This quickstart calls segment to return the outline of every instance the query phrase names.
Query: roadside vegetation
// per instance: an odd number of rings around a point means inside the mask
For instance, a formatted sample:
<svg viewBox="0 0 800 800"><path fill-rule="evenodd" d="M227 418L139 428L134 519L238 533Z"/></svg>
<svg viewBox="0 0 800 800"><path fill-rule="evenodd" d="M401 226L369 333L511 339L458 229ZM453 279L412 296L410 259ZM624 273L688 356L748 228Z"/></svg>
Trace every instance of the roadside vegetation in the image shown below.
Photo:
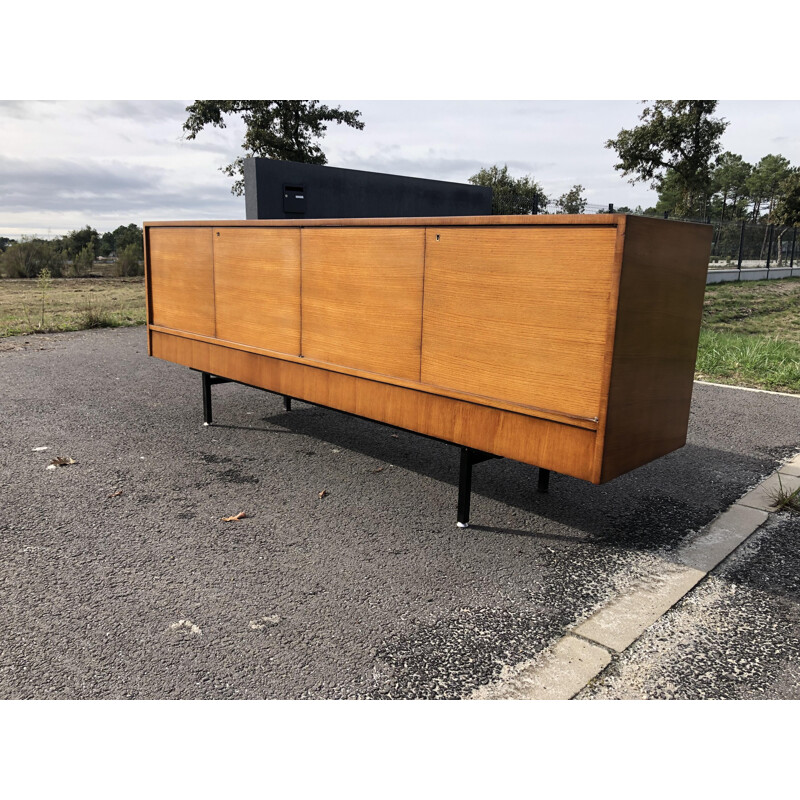
<svg viewBox="0 0 800 800"><path fill-rule="evenodd" d="M121 278L52 278L44 271L38 279L7 279L0 281L0 336L7 336L79 330L98 327L115 327L145 324L145 294L143 277Z"/></svg>
<svg viewBox="0 0 800 800"><path fill-rule="evenodd" d="M18 240L0 236L0 336L22 335L143 324L145 320L142 231L138 225L131 224L101 235L89 226L53 239L23 236Z"/></svg>
<svg viewBox="0 0 800 800"><path fill-rule="evenodd" d="M800 278L721 284L707 286L696 371L697 379L800 394Z"/></svg>

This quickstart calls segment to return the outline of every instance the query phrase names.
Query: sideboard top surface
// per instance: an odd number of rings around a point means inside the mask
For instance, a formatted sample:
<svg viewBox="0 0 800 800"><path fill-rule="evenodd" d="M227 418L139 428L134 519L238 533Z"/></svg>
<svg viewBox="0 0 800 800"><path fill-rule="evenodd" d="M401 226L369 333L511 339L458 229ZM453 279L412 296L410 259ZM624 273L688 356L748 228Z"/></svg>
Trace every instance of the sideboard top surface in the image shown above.
<svg viewBox="0 0 800 800"><path fill-rule="evenodd" d="M504 215L445 217L383 218L294 219L246 220L144 221L144 227L333 227L377 227L444 226L448 225L459 226L542 226L561 225L586 227L609 226L618 226L627 218L627 214L612 214L576 215L559 214L555 215ZM658 220L659 223L678 225L696 225L700 223L689 223L670 220Z"/></svg>

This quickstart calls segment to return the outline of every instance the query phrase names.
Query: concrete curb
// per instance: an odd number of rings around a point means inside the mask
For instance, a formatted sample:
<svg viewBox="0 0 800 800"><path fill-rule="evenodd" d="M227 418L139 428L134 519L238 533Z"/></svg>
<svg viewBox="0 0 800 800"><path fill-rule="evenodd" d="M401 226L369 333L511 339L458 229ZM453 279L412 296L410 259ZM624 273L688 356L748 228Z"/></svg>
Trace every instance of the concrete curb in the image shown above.
<svg viewBox="0 0 800 800"><path fill-rule="evenodd" d="M582 689L593 678L611 663L611 655L608 650L569 634L555 642L544 654L533 661L523 663L513 668L504 668L499 680L494 684L480 688L473 693L471 699L537 699L552 700L569 699Z"/></svg>
<svg viewBox="0 0 800 800"><path fill-rule="evenodd" d="M474 692L469 699L539 699L570 700L612 663L613 657L627 649L653 624L688 593L717 566L764 524L775 508L771 501L772 493L781 485L786 492L800 488L800 455L799 453L717 517L657 570L639 579L631 589L605 603L588 618L571 629L535 659L512 667L505 667L497 681Z"/></svg>

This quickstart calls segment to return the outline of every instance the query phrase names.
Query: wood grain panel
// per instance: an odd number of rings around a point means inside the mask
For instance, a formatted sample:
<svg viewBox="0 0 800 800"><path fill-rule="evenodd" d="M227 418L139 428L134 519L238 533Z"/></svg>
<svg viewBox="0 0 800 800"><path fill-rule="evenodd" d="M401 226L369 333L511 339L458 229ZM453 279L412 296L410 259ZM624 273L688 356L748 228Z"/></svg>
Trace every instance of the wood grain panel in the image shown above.
<svg viewBox="0 0 800 800"><path fill-rule="evenodd" d="M155 331L152 335L153 356L269 390L413 431L587 480L592 480L591 470L596 433L585 429L340 373ZM197 415L201 413L199 389Z"/></svg>
<svg viewBox="0 0 800 800"><path fill-rule="evenodd" d="M606 481L683 446L686 439L712 231L710 226L634 217L629 217L627 222L606 423L603 444L602 480Z"/></svg>
<svg viewBox="0 0 800 800"><path fill-rule="evenodd" d="M215 228L214 233L214 281L216 308L216 338L295 355L300 354L300 231L296 229L252 228Z"/></svg>
<svg viewBox="0 0 800 800"><path fill-rule="evenodd" d="M589 418L598 418L604 359L608 348L608 318L612 293L616 291L614 256L616 233L615 227L479 229L465 228L427 228L421 382Z"/></svg>
<svg viewBox="0 0 800 800"><path fill-rule="evenodd" d="M414 380L419 380L424 250L424 229L341 229L302 230L302 353L304 357L380 374Z"/></svg>
<svg viewBox="0 0 800 800"><path fill-rule="evenodd" d="M468 402L506 410L585 428L594 431L600 428L600 422L571 415L524 406L520 404L449 389L444 389L421 383L417 380L407 380L402 378L385 376L374 373L284 353L252 347L248 345L226 341L221 343L227 347L269 357L278 357L284 360L297 362L311 366L376 381L385 382L407 388L450 397ZM217 339L182 331L181 336L186 338L195 339L211 344L219 343ZM150 332L173 333L171 329L150 325Z"/></svg>
<svg viewBox="0 0 800 800"><path fill-rule="evenodd" d="M214 291L213 286L213 256L211 228L154 228L149 231L148 286L151 302L150 323L170 328L211 336L215 335Z"/></svg>

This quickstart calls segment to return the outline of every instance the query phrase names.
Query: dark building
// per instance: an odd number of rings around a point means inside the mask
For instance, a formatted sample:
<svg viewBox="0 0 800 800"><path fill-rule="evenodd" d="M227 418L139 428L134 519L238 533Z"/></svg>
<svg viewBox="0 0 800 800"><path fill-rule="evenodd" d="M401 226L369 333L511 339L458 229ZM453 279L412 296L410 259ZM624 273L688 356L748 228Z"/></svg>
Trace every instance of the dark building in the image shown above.
<svg viewBox="0 0 800 800"><path fill-rule="evenodd" d="M296 219L457 216L491 215L492 189L480 186L262 158L244 159L246 219Z"/></svg>

